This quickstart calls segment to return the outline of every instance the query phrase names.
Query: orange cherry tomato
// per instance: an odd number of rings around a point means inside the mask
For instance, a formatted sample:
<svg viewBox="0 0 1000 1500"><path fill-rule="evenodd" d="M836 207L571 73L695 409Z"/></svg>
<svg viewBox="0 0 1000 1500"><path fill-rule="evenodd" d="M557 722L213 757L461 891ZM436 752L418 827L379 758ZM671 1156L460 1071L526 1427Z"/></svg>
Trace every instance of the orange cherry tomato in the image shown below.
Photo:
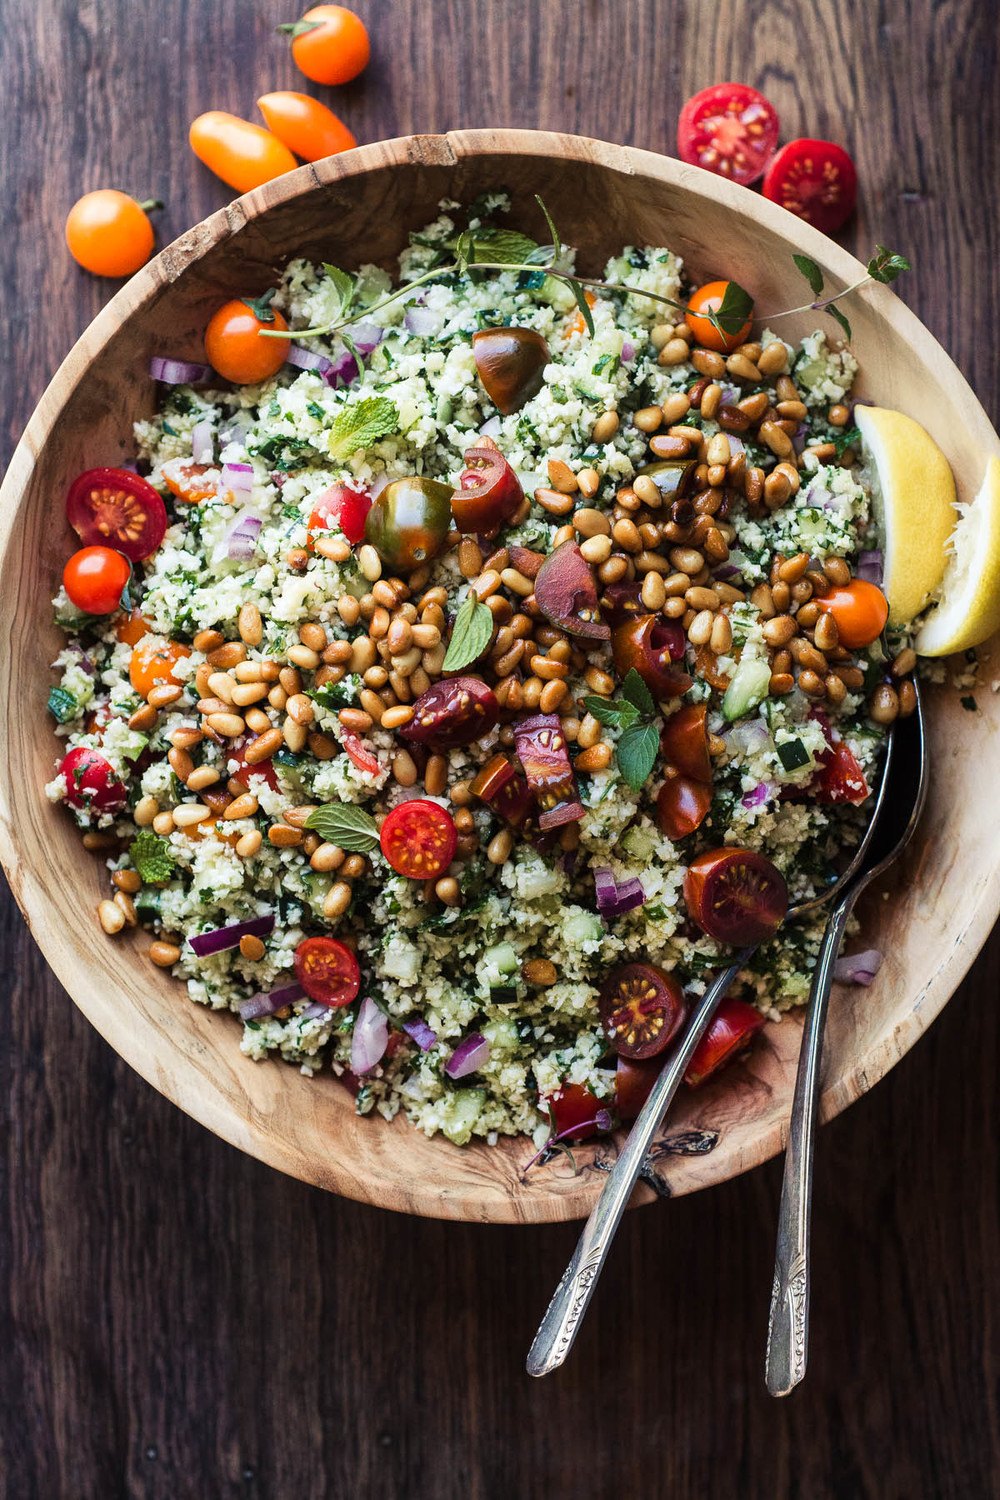
<svg viewBox="0 0 1000 1500"><path fill-rule="evenodd" d="M685 320L695 340L704 347L718 352L729 353L745 342L752 326L752 320L748 319L737 332L729 334L721 332L711 323L705 314L716 311L721 305L729 283L723 280L717 280L706 284L696 290L688 300Z"/></svg>
<svg viewBox="0 0 1000 1500"><path fill-rule="evenodd" d="M278 27L292 36L292 56L296 65L305 76L320 84L344 84L357 77L369 63L370 44L367 30L360 18L352 11L340 5L322 4L307 11L298 22Z"/></svg>
<svg viewBox="0 0 1000 1500"><path fill-rule="evenodd" d="M118 640L133 646L149 633L151 628L149 621L137 610L133 609L115 625L115 633Z"/></svg>
<svg viewBox="0 0 1000 1500"><path fill-rule="evenodd" d="M275 375L285 362L288 349L288 340L261 338L261 330L287 331L288 325L282 314L275 310L271 312L271 321L263 320L247 301L237 299L226 303L213 315L206 329L204 339L206 355L213 368L226 379L238 384L258 383Z"/></svg>
<svg viewBox="0 0 1000 1500"><path fill-rule="evenodd" d="M245 193L296 168L298 164L288 147L274 135L262 127L222 111L210 111L197 117L190 126L189 142L196 156L214 173L239 193Z"/></svg>
<svg viewBox="0 0 1000 1500"><path fill-rule="evenodd" d="M153 200L141 204L129 195L116 190L102 189L84 195L72 207L66 221L65 236L71 255L84 269L98 276L117 278L133 275L150 257L154 247L154 231L145 210L163 206Z"/></svg>
<svg viewBox="0 0 1000 1500"><path fill-rule="evenodd" d="M172 672L178 661L190 655L190 648L176 641L169 641L165 644L158 644L154 641L141 640L133 649L130 660L129 675L132 686L139 695L145 698L154 686L165 683L178 683Z"/></svg>
<svg viewBox="0 0 1000 1500"><path fill-rule="evenodd" d="M213 498L219 493L219 471L211 466L179 458L170 460L161 466L161 478L170 492L185 503L196 504L206 499Z"/></svg>
<svg viewBox="0 0 1000 1500"><path fill-rule="evenodd" d="M131 576L131 567L127 559L119 552L104 546L90 546L80 549L71 556L64 568L63 582L67 595L77 608L87 613L97 615L107 614L118 608L122 593Z"/></svg>
<svg viewBox="0 0 1000 1500"><path fill-rule="evenodd" d="M291 91L280 91L267 94L258 99L257 103L271 132L297 155L307 161L313 161L354 148L358 144L355 136L325 104L307 95Z"/></svg>
<svg viewBox="0 0 1000 1500"><path fill-rule="evenodd" d="M863 579L856 579L847 585L833 589L817 601L821 609L832 616L838 628L840 644L849 649L860 649L873 643L881 634L888 617L888 600L875 584Z"/></svg>
<svg viewBox="0 0 1000 1500"><path fill-rule="evenodd" d="M587 328L582 312L578 310L566 327L565 334L567 339L576 334L583 334ZM588 290L584 292L585 301L591 310L595 307L598 299L594 293Z"/></svg>

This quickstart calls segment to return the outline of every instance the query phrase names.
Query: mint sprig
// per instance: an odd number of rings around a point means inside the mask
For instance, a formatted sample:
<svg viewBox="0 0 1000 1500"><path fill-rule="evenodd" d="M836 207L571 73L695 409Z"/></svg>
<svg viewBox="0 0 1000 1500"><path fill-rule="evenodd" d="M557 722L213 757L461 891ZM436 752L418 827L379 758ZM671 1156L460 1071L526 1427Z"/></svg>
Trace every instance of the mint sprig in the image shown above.
<svg viewBox="0 0 1000 1500"><path fill-rule="evenodd" d="M849 341L853 335L849 319L837 304L844 298L872 281L888 285L903 272L912 269L907 258L876 243L875 251L867 263L865 276L849 286L827 298L821 296L825 285L822 270L812 258L802 254L793 254L792 258L796 267L806 280L814 294L816 300L798 307L762 316L762 321L769 323L779 318L806 311L824 311L837 322Z"/></svg>
<svg viewBox="0 0 1000 1500"><path fill-rule="evenodd" d="M360 399L342 407L331 423L328 434L328 452L333 459L345 462L360 449L366 449L380 439L396 432L399 424L399 413L393 402L384 396L373 396Z"/></svg>
<svg viewBox="0 0 1000 1500"><path fill-rule="evenodd" d="M493 615L487 606L480 601L471 589L456 615L449 644L443 662L443 670L456 671L478 660L489 646L493 633Z"/></svg>
<svg viewBox="0 0 1000 1500"><path fill-rule="evenodd" d="M646 684L635 669L631 668L622 682L622 696L616 699L589 696L584 699L585 708L601 723L621 731L615 750L616 761L624 779L634 791L641 790L654 766L659 745L659 732L655 725L656 705Z"/></svg>
<svg viewBox="0 0 1000 1500"><path fill-rule="evenodd" d="M175 870L175 862L167 840L143 828L129 846L128 855L131 862L144 884L161 885L170 880Z"/></svg>
<svg viewBox="0 0 1000 1500"><path fill-rule="evenodd" d="M306 828L315 831L327 842L334 844L347 852L367 854L379 844L378 830L373 818L361 808L351 803L326 803L312 811L306 821Z"/></svg>

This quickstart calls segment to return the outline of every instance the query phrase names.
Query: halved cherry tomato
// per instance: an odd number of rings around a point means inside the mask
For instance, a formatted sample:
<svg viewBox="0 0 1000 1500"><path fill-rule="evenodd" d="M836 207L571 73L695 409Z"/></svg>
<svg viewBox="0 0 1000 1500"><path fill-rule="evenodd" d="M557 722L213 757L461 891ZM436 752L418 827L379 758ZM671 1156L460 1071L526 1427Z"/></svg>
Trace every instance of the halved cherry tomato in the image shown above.
<svg viewBox="0 0 1000 1500"><path fill-rule="evenodd" d="M150 632L151 627L149 622L138 610L134 609L127 615L122 617L115 625L115 634L118 640L127 644L134 646L146 635Z"/></svg>
<svg viewBox="0 0 1000 1500"><path fill-rule="evenodd" d="M371 496L366 492L341 483L335 483L315 499L309 519L309 531L339 529L353 546L364 538L366 520L372 505Z"/></svg>
<svg viewBox="0 0 1000 1500"><path fill-rule="evenodd" d="M702 89L683 105L678 124L678 151L682 160L744 185L755 182L763 173L777 145L779 126L776 111L766 98L750 86L739 83L723 83Z"/></svg>
<svg viewBox="0 0 1000 1500"><path fill-rule="evenodd" d="M718 352L729 353L746 341L752 326L752 319L748 319L738 331L731 333L719 331L705 314L718 311L730 282L718 280L706 284L696 290L688 300L685 320L694 338L701 346Z"/></svg>
<svg viewBox="0 0 1000 1500"><path fill-rule="evenodd" d="M70 487L66 503L67 520L86 545L109 543L134 563L152 556L161 543L167 527L166 509L159 493L144 479L129 470L109 467L90 470L79 475Z"/></svg>
<svg viewBox="0 0 1000 1500"><path fill-rule="evenodd" d="M181 458L166 461L161 467L161 477L168 490L177 498L188 504L197 504L207 499L214 498L219 494L221 477L220 471L213 466Z"/></svg>
<svg viewBox="0 0 1000 1500"><path fill-rule="evenodd" d="M119 607L122 594L131 576L131 564L121 553L106 546L91 545L80 549L69 558L63 570L63 584L69 598L77 608L87 613L97 615L108 614Z"/></svg>
<svg viewBox="0 0 1000 1500"><path fill-rule="evenodd" d="M567 1083L551 1094L540 1096L539 1105L542 1111L551 1115L554 1137L581 1140L602 1132L597 1116L602 1112L607 1112L607 1103L600 1100L584 1085Z"/></svg>
<svg viewBox="0 0 1000 1500"><path fill-rule="evenodd" d="M134 648L130 659L129 674L132 686L139 695L145 698L153 687L162 683L178 683L172 671L177 662L191 654L190 648L177 641L168 641L164 644L158 644L155 640L149 641L141 640Z"/></svg>
<svg viewBox="0 0 1000 1500"><path fill-rule="evenodd" d="M585 811L578 798L576 782L560 720L555 714L538 714L514 723L516 749L530 789L534 793L539 811L539 827L545 831L582 818Z"/></svg>
<svg viewBox="0 0 1000 1500"><path fill-rule="evenodd" d="M618 1114L623 1122L630 1122L636 1119L650 1094L663 1065L663 1061L658 1057L637 1061L619 1054L616 1071L616 1102Z"/></svg>
<svg viewBox="0 0 1000 1500"><path fill-rule="evenodd" d="M513 827L520 827L535 809L535 799L522 772L513 765L505 754L499 752L479 772L471 785L472 794L484 802L500 817Z"/></svg>
<svg viewBox="0 0 1000 1500"><path fill-rule="evenodd" d="M684 705L665 720L661 736L661 747L665 759L683 775L697 782L711 784L713 779L713 769L708 747L707 723L707 706L703 703L696 705Z"/></svg>
<svg viewBox="0 0 1000 1500"><path fill-rule="evenodd" d="M619 625L626 623L648 613L647 607L641 600L642 583L638 581L628 583L624 582L606 585L599 601L602 617L606 619L613 630Z"/></svg>
<svg viewBox="0 0 1000 1500"><path fill-rule="evenodd" d="M612 637L612 655L616 671L623 679L629 670L634 668L657 700L665 701L681 695L691 687L692 679L677 663L685 650L685 634L677 623L653 614L646 614L615 628Z"/></svg>
<svg viewBox="0 0 1000 1500"><path fill-rule="evenodd" d="M154 248L154 232L146 210L163 206L153 200L142 203L119 190L103 189L87 193L74 204L67 218L65 229L66 242L71 254L80 266L95 275L116 278L130 276L149 260Z"/></svg>
<svg viewBox="0 0 1000 1500"><path fill-rule="evenodd" d="M837 626L841 645L852 650L863 648L873 643L880 635L886 624L889 606L886 597L876 585L864 579L854 579L849 584L831 589L828 593L816 599L819 608L832 616Z"/></svg>
<svg viewBox="0 0 1000 1500"><path fill-rule="evenodd" d="M859 805L866 801L871 793L863 771L853 752L845 741L837 740L821 758L821 767L811 782L809 791L818 801L831 804L844 803Z"/></svg>
<svg viewBox="0 0 1000 1500"><path fill-rule="evenodd" d="M535 599L538 606L551 622L571 634L587 639L608 640L611 634L610 627L601 619L595 574L576 541L568 540L559 545L543 562L535 578Z"/></svg>
<svg viewBox="0 0 1000 1500"><path fill-rule="evenodd" d="M666 778L657 796L657 824L672 842L687 836L701 825L711 808L713 797L711 786L684 775L674 775Z"/></svg>
<svg viewBox="0 0 1000 1500"><path fill-rule="evenodd" d="M204 337L206 355L210 364L224 378L236 384L254 384L274 376L286 361L288 340L264 338L260 336L262 329L281 332L288 329L287 321L279 311L268 308L269 317L262 317L245 300L235 299L224 304L214 313L207 326ZM254 307L263 307L259 299Z"/></svg>
<svg viewBox="0 0 1000 1500"><path fill-rule="evenodd" d="M416 799L396 805L384 820L380 834L380 846L387 861L396 872L410 878L422 880L435 879L444 874L453 860L457 844L457 830L451 814L437 803L428 799Z"/></svg>
<svg viewBox="0 0 1000 1500"><path fill-rule="evenodd" d="M202 114L193 121L189 130L189 142L194 153L211 171L239 193L246 193L296 168L298 164L288 147L269 131L224 111L213 110Z"/></svg>
<svg viewBox="0 0 1000 1500"><path fill-rule="evenodd" d="M684 1080L690 1087L697 1087L724 1065L748 1048L755 1034L765 1026L767 1020L760 1012L745 1002L736 998L723 998L707 1031L699 1043L684 1074Z"/></svg>
<svg viewBox="0 0 1000 1500"><path fill-rule="evenodd" d="M359 770L372 774L378 773L382 768L377 758L367 750L360 739L351 732L345 732L342 737L342 741L344 749L351 761Z"/></svg>
<svg viewBox="0 0 1000 1500"><path fill-rule="evenodd" d="M340 5L322 4L309 9L298 22L277 28L292 35L292 59L303 74L317 83L332 85L347 83L359 75L369 63L370 45L367 31L361 19L352 11Z"/></svg>
<svg viewBox="0 0 1000 1500"><path fill-rule="evenodd" d="M717 654L707 645L696 647L695 656L695 664L696 674L719 692L723 693L728 689L731 680L729 675L719 670Z"/></svg>
<svg viewBox="0 0 1000 1500"><path fill-rule="evenodd" d="M766 173L762 187L764 196L782 206L827 234L832 234L844 224L854 210L857 193L857 174L852 160L846 151L835 143L814 139L799 139L788 143L775 155Z"/></svg>
<svg viewBox="0 0 1000 1500"><path fill-rule="evenodd" d="M502 414L507 415L519 409L542 388L544 369L550 361L549 350L542 335L533 329L513 326L480 330L473 335L472 343L477 372L488 397Z"/></svg>
<svg viewBox="0 0 1000 1500"><path fill-rule="evenodd" d="M684 498L691 491L698 463L692 459L661 459L645 465L637 472L652 479L660 493L660 504L667 507L674 499Z"/></svg>
<svg viewBox="0 0 1000 1500"><path fill-rule="evenodd" d="M656 966L645 963L631 963L614 970L602 984L599 994L599 1011L606 1036L619 1054L635 1059L647 1058L664 1051L682 1023L687 1009L683 989L673 976Z"/></svg>
<svg viewBox="0 0 1000 1500"><path fill-rule="evenodd" d="M741 847L725 847L704 852L693 861L684 878L683 893L690 917L708 936L719 942L741 947L763 942L775 932L786 914L788 903L787 887L778 869L761 854Z"/></svg>
<svg viewBox="0 0 1000 1500"><path fill-rule="evenodd" d="M302 93L290 91L278 91L259 97L257 103L271 132L295 154L307 161L314 161L354 148L357 144L356 138L343 122L322 102Z"/></svg>
<svg viewBox="0 0 1000 1500"><path fill-rule="evenodd" d="M441 551L451 525L451 486L422 476L408 476L392 482L383 489L372 505L366 521L365 537L393 571L412 571Z"/></svg>
<svg viewBox="0 0 1000 1500"><path fill-rule="evenodd" d="M355 954L344 944L326 935L304 938L296 948L294 956L294 970L299 983L313 1001L338 1009L350 1004L356 997L360 988L360 970Z"/></svg>
<svg viewBox="0 0 1000 1500"><path fill-rule="evenodd" d="M413 717L399 731L400 738L410 742L429 745L436 750L448 750L468 745L488 734L499 721L500 708L493 691L480 679L468 674L435 682L413 704Z"/></svg>
<svg viewBox="0 0 1000 1500"><path fill-rule="evenodd" d="M251 763L246 760L246 750L253 738L248 736L233 741L227 748L227 756L230 763L236 762L236 769L231 772L231 777L249 789L249 776L254 775L263 777L269 787L273 790L279 790L279 782L271 757Z"/></svg>
<svg viewBox="0 0 1000 1500"><path fill-rule="evenodd" d="M68 752L61 762L59 770L66 788L66 801L77 810L93 810L99 812L114 812L124 805L126 798L125 788L108 760L92 748L76 747Z"/></svg>
<svg viewBox="0 0 1000 1500"><path fill-rule="evenodd" d="M524 492L515 472L498 449L484 445L471 448L464 456L465 468L460 476L458 488L451 496L451 507L455 525L460 532L492 536L511 519L523 502Z"/></svg>

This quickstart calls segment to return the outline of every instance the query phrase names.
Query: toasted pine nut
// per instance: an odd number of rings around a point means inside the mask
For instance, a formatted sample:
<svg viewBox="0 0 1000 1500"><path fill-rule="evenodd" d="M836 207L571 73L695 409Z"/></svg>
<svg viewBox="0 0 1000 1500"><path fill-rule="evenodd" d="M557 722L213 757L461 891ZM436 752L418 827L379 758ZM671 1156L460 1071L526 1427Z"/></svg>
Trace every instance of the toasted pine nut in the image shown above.
<svg viewBox="0 0 1000 1500"><path fill-rule="evenodd" d="M575 764L577 769L586 773L591 773L605 769L610 765L612 757L612 746L602 741L582 751L576 758Z"/></svg>
<svg viewBox="0 0 1000 1500"><path fill-rule="evenodd" d="M243 604L239 612L237 623L239 634L246 645L254 647L259 645L263 637L263 625L259 608L252 601L248 601Z"/></svg>
<svg viewBox="0 0 1000 1500"><path fill-rule="evenodd" d="M737 352L730 355L725 362L725 367L727 371L738 379L753 383L759 383L761 376L758 366L743 354Z"/></svg>
<svg viewBox="0 0 1000 1500"><path fill-rule="evenodd" d="M549 459L547 465L547 472L550 485L555 489L568 494L576 493L578 489L578 482L577 477L567 463L558 459Z"/></svg>
<svg viewBox="0 0 1000 1500"><path fill-rule="evenodd" d="M774 696L781 696L791 692L795 685L795 680L791 673L773 673L770 679L769 688L769 693Z"/></svg>
<svg viewBox="0 0 1000 1500"><path fill-rule="evenodd" d="M546 988L554 984L558 977L558 972L551 960L538 958L526 961L522 966L522 973L527 982L536 986Z"/></svg>
<svg viewBox="0 0 1000 1500"><path fill-rule="evenodd" d="M429 796L439 796L443 794L447 785L447 759L441 754L432 754L428 759L425 769L424 778L424 786Z"/></svg>
<svg viewBox="0 0 1000 1500"><path fill-rule="evenodd" d="M344 863L345 855L344 851L333 843L325 842L320 844L310 857L310 867L319 872L331 872L337 869Z"/></svg>
<svg viewBox="0 0 1000 1500"><path fill-rule="evenodd" d="M688 628L687 632L689 640L696 646L707 645L710 640L714 621L712 612L704 608L695 615Z"/></svg>
<svg viewBox="0 0 1000 1500"><path fill-rule="evenodd" d="M371 544L365 543L359 549L357 555L358 565L363 576L370 582L378 580L382 575L382 564L378 552Z"/></svg>
<svg viewBox="0 0 1000 1500"><path fill-rule="evenodd" d="M762 375L769 376L778 374L787 369L787 351L783 342L778 339L773 341L763 348L756 362Z"/></svg>
<svg viewBox="0 0 1000 1500"><path fill-rule="evenodd" d="M534 499L542 508L551 514L559 516L567 515L573 508L573 497L553 489L541 487L534 490Z"/></svg>
<svg viewBox="0 0 1000 1500"><path fill-rule="evenodd" d="M269 691L268 685L262 681L257 683L244 683L238 684L231 689L230 701L235 707L246 708L265 699Z"/></svg>
<svg viewBox="0 0 1000 1500"><path fill-rule="evenodd" d="M307 670L315 670L320 664L320 656L315 650L301 643L295 643L287 649L286 655L289 661L297 667Z"/></svg>
<svg viewBox="0 0 1000 1500"><path fill-rule="evenodd" d="M174 831L174 823L172 811L167 810L156 813L151 822L152 827L154 832L161 836L167 836Z"/></svg>
<svg viewBox="0 0 1000 1500"><path fill-rule="evenodd" d="M215 784L221 779L221 773L217 768L207 765L194 768L185 780L186 787L191 791L197 792Z"/></svg>
<svg viewBox="0 0 1000 1500"><path fill-rule="evenodd" d="M231 821L252 816L258 811L258 800L252 793L244 792L233 799L222 813L223 820Z"/></svg>
<svg viewBox="0 0 1000 1500"><path fill-rule="evenodd" d="M573 527L582 536L586 538L609 535L612 529L608 517L602 512L592 507L583 507L574 512L572 520Z"/></svg>
<svg viewBox="0 0 1000 1500"><path fill-rule="evenodd" d="M593 566L598 566L607 561L611 554L612 544L610 537L602 535L595 535L584 540L580 546L581 553L587 562Z"/></svg>
<svg viewBox="0 0 1000 1500"><path fill-rule="evenodd" d="M434 894L445 906L456 907L461 904L461 891L457 880L453 877L445 876L435 882L434 889Z"/></svg>
<svg viewBox="0 0 1000 1500"><path fill-rule="evenodd" d="M892 663L891 672L894 677L905 677L915 669L917 659L915 651L908 647L901 650Z"/></svg>
<svg viewBox="0 0 1000 1500"><path fill-rule="evenodd" d="M179 685L163 682L154 685L147 695L147 702L153 709L162 709L177 701L180 697L183 690Z"/></svg>
<svg viewBox="0 0 1000 1500"><path fill-rule="evenodd" d="M323 900L323 914L328 919L336 919L343 915L351 904L353 893L351 885L343 880L338 880L331 885Z"/></svg>
<svg viewBox="0 0 1000 1500"><path fill-rule="evenodd" d="M141 732L149 731L156 725L158 716L157 709L154 705L147 702L129 716L127 723L129 728Z"/></svg>
<svg viewBox="0 0 1000 1500"><path fill-rule="evenodd" d="M140 890L142 883L141 878L136 870L130 869L123 869L112 873L111 880L117 889L132 895Z"/></svg>
<svg viewBox="0 0 1000 1500"><path fill-rule="evenodd" d="M653 433L662 425L663 415L659 407L654 406L640 409L633 416L634 425L641 431L645 433Z"/></svg>
<svg viewBox="0 0 1000 1500"><path fill-rule="evenodd" d="M235 851L242 858L248 858L254 856L259 850L263 842L261 831L254 829L243 834L235 845Z"/></svg>
<svg viewBox="0 0 1000 1500"><path fill-rule="evenodd" d="M815 625L814 640L819 651L828 652L836 649L839 644L839 629L833 616L827 611L822 611L818 615ZM799 618L801 622L801 610Z"/></svg>
<svg viewBox="0 0 1000 1500"><path fill-rule="evenodd" d="M487 857L490 862L496 865L503 865L509 857L513 848L513 837L509 829L504 828L499 831L490 841L487 847Z"/></svg>
<svg viewBox="0 0 1000 1500"><path fill-rule="evenodd" d="M843 558L832 556L826 558L823 564L823 571L832 584L839 586L845 585L851 581L851 572L849 566Z"/></svg>
<svg viewBox="0 0 1000 1500"><path fill-rule="evenodd" d="M351 548L348 542L342 537L319 536L314 539L313 546L315 552L331 561L339 564L344 562L351 556Z"/></svg>
<svg viewBox="0 0 1000 1500"><path fill-rule="evenodd" d="M303 831L283 823L271 825L268 831L268 839L271 845L280 848L298 847L303 841Z"/></svg>
<svg viewBox="0 0 1000 1500"><path fill-rule="evenodd" d="M193 638L193 644L196 651L207 654L223 645L225 639L222 633L216 629L204 629L197 632Z"/></svg>
<svg viewBox="0 0 1000 1500"><path fill-rule="evenodd" d="M578 472L576 477L580 492L585 498L593 498L598 492L600 485L600 477L597 471L591 467L585 467Z"/></svg>
<svg viewBox="0 0 1000 1500"><path fill-rule="evenodd" d="M896 689L889 683L880 683L875 688L870 696L868 706L869 714L873 721L879 724L888 725L895 721L899 714L899 696Z"/></svg>
<svg viewBox="0 0 1000 1500"><path fill-rule="evenodd" d="M246 658L247 654L246 646L241 642L230 641L225 643L206 654L206 661L208 666L213 669L227 670Z"/></svg>
<svg viewBox="0 0 1000 1500"><path fill-rule="evenodd" d="M762 635L767 644L773 647L785 646L792 640L796 633L796 622L792 617L786 614L780 614L766 621L762 627Z"/></svg>
<svg viewBox="0 0 1000 1500"><path fill-rule="evenodd" d="M722 655L729 651L732 644L732 629L728 616L724 613L719 613L715 617L710 638L711 649L718 655Z"/></svg>
<svg viewBox="0 0 1000 1500"><path fill-rule="evenodd" d="M105 899L100 902L97 908L97 913L100 924L106 934L113 935L121 931L125 925L125 916L120 907L111 899Z"/></svg>
<svg viewBox="0 0 1000 1500"><path fill-rule="evenodd" d="M179 961L181 954L180 946L161 940L155 940L149 945L148 954L151 961L158 967L169 968Z"/></svg>
<svg viewBox="0 0 1000 1500"><path fill-rule="evenodd" d="M312 702L304 693L295 693L288 698L285 706L287 714L299 724L308 725L314 721L315 714Z"/></svg>
<svg viewBox="0 0 1000 1500"><path fill-rule="evenodd" d="M266 949L264 944L259 937L251 934L245 934L240 938L239 949L242 956L249 961L258 961L265 956Z"/></svg>
<svg viewBox="0 0 1000 1500"><path fill-rule="evenodd" d="M246 728L244 719L239 714L223 712L214 712L207 715L208 726L224 738L235 738L243 734Z"/></svg>
<svg viewBox="0 0 1000 1500"><path fill-rule="evenodd" d="M381 727L390 731L401 727L408 723L413 717L414 709L408 705L398 705L383 711L381 722Z"/></svg>
<svg viewBox="0 0 1000 1500"><path fill-rule="evenodd" d="M620 421L617 411L606 411L597 418L591 430L591 437L594 442L601 444L605 444L611 441L619 429Z"/></svg>

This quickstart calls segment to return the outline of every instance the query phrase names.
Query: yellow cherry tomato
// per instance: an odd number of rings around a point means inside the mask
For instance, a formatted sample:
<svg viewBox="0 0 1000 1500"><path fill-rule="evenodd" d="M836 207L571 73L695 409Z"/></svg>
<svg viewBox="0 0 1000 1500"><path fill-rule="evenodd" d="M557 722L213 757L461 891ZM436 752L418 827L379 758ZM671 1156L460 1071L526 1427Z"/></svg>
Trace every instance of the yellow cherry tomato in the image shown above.
<svg viewBox="0 0 1000 1500"><path fill-rule="evenodd" d="M178 680L173 674L173 669L180 660L191 655L190 648L177 641L168 641L163 645L156 644L155 640L147 641L140 640L133 649L130 660L129 673L131 685L144 699L154 687L160 684L177 684Z"/></svg>
<svg viewBox="0 0 1000 1500"><path fill-rule="evenodd" d="M299 21L278 28L292 35L292 54L294 62L306 76L316 82L329 85L347 83L359 75L367 65L370 57L370 41L364 24L354 12L340 5L322 4L309 9Z"/></svg>
<svg viewBox="0 0 1000 1500"><path fill-rule="evenodd" d="M705 314L718 311L729 286L728 281L718 280L704 285L696 290L688 300L685 320L694 338L702 347L722 353L730 353L746 341L752 326L752 320L748 320L736 333L725 333L716 328Z"/></svg>
<svg viewBox="0 0 1000 1500"><path fill-rule="evenodd" d="M825 595L816 599L820 609L832 616L838 628L839 644L852 650L864 648L874 642L884 629L888 616L888 601L880 589L865 579L855 579L849 584L832 589Z"/></svg>
<svg viewBox="0 0 1000 1500"><path fill-rule="evenodd" d="M240 193L245 193L296 168L298 164L288 147L262 127L222 111L209 111L199 116L192 122L189 133L190 144L196 156L215 174Z"/></svg>
<svg viewBox="0 0 1000 1500"><path fill-rule="evenodd" d="M131 275L150 259L154 246L154 230L145 210L163 206L153 200L143 204L118 190L102 189L84 195L73 206L66 221L65 236L71 255L86 270L98 276L118 278Z"/></svg>
<svg viewBox="0 0 1000 1500"><path fill-rule="evenodd" d="M300 157L311 162L356 147L357 141L353 134L324 103L304 94L290 91L281 91L263 95L257 102L269 128L275 136Z"/></svg>
<svg viewBox="0 0 1000 1500"><path fill-rule="evenodd" d="M225 304L213 315L206 329L204 339L206 355L213 368L226 379L238 384L258 383L275 375L286 361L289 340L260 337L262 329L280 331L287 330L287 322L280 312L273 309L270 322L262 320L247 301L236 299Z"/></svg>

